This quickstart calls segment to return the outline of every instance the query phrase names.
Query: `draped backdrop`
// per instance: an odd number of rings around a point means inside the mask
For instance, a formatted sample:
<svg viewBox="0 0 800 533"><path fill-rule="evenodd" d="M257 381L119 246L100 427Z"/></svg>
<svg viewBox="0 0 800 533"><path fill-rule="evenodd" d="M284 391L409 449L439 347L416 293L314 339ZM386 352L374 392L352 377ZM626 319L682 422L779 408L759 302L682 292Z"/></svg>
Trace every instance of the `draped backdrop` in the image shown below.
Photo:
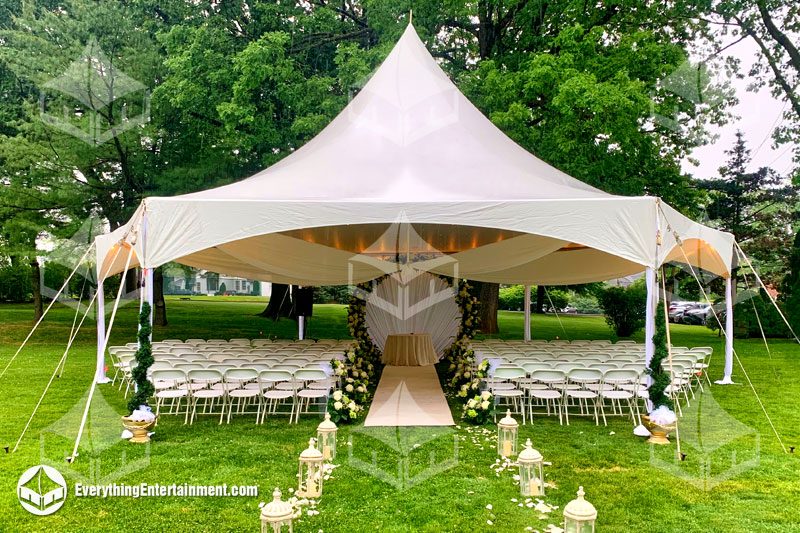
<svg viewBox="0 0 800 533"><path fill-rule="evenodd" d="M406 268L383 279L371 293L366 303L365 320L367 330L373 342L383 351L388 334L407 333L429 333L435 349L440 358L456 337L461 319L460 311L455 299L456 288L452 287L444 280L435 275L410 268Z"/></svg>

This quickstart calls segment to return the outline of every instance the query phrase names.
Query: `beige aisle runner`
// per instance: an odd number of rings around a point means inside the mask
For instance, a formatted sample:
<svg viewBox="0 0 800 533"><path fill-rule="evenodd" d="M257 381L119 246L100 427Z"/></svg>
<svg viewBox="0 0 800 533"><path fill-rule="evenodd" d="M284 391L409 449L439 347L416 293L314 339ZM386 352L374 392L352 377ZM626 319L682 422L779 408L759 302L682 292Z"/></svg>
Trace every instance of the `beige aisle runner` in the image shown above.
<svg viewBox="0 0 800 533"><path fill-rule="evenodd" d="M367 417L363 426L439 426L454 425L452 415L443 392L434 366L387 366L384 369Z"/></svg>

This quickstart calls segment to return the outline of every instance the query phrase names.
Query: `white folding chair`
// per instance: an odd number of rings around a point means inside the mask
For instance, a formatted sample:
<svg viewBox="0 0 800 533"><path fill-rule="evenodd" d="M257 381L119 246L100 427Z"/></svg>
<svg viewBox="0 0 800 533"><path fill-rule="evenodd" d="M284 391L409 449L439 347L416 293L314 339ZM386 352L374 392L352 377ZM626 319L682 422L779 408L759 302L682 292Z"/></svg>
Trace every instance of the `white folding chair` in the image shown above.
<svg viewBox="0 0 800 533"><path fill-rule="evenodd" d="M614 370L608 370L604 373L603 380L605 387L600 391L601 399L610 401L613 415L624 415L621 404L623 401L627 403L629 413L634 425L638 425L640 419L640 415L635 395L638 386L640 385L640 374L634 370L616 369Z"/></svg>
<svg viewBox="0 0 800 533"><path fill-rule="evenodd" d="M189 387L192 391L192 406L189 424L192 424L197 415L197 405L199 400L203 400L203 407L202 414L214 414L214 405L217 400L220 400L219 421L221 425L225 413L227 396L226 391L222 388L213 388L213 384L223 383L224 378L222 373L217 370L211 369L193 370L188 371L187 375L189 382Z"/></svg>
<svg viewBox="0 0 800 533"><path fill-rule="evenodd" d="M558 413L559 423L563 425L562 418L562 411L563 393L554 386L563 384L565 380L565 374L559 370L537 369L532 371L530 377L532 383L542 386L528 389L529 399L529 420L533 422L534 407L539 406L546 408L546 413L549 417L551 413L551 407Z"/></svg>
<svg viewBox="0 0 800 533"><path fill-rule="evenodd" d="M225 371L226 392L228 397L228 412L227 423L229 423L233 412L235 399L237 414L256 414L256 418L255 423L257 423L262 409L262 393L260 387L256 389L250 388L246 388L246 384L254 381L260 383L258 370L242 368L236 368ZM247 407L252 399L256 404L256 409L255 413L247 411Z"/></svg>
<svg viewBox="0 0 800 533"><path fill-rule="evenodd" d="M595 419L596 425L599 425L598 411L602 411L602 406L599 400L599 391L602 386L602 379L603 375L602 371L595 369L580 368L571 370L567 375L567 385L575 385L574 389L567 387L564 391L564 412L567 425L569 425L569 418L570 400L573 400L579 408L579 414L584 416L593 414ZM593 406L592 413L589 412L589 404ZM605 424L605 416L603 412L603 418Z"/></svg>
<svg viewBox="0 0 800 533"><path fill-rule="evenodd" d="M526 413L524 397L524 391L519 388L521 380L525 378L527 374L523 368L515 366L502 367L502 366L495 369L492 379L492 383L490 392L494 395L495 406L507 409L513 409L513 412L520 414L523 419L523 425L526 421Z"/></svg>
<svg viewBox="0 0 800 533"><path fill-rule="evenodd" d="M286 370L277 370L271 369L260 372L259 381L262 385L262 395L266 403L262 410L261 421L262 425L267 414L273 415L282 414L289 415L290 423L294 414L295 406L295 400L294 379L292 373ZM279 411L278 407L288 403L290 408L289 412L283 411ZM290 390L279 388L277 386L285 383L291 385Z"/></svg>
<svg viewBox="0 0 800 533"><path fill-rule="evenodd" d="M312 402L320 408L320 412L324 412L327 409L328 399L330 392L330 381L328 376L322 369L299 369L294 374L295 383L312 383L327 382L328 386L324 388L314 388L310 387L302 388L298 388L297 395L297 407L295 411L295 423L298 423L300 414L310 414ZM302 409L305 404L305 410Z"/></svg>
<svg viewBox="0 0 800 533"><path fill-rule="evenodd" d="M155 392L156 402L156 416L159 415L161 407L164 402L169 401L170 405L167 414L173 414L178 415L181 413L180 408L181 403L184 398L186 399L184 424L188 423L188 416L190 411L191 393L187 387L180 387L187 382L186 374L183 370L177 369L170 370L156 370L152 371L151 378L155 384L160 381L173 384L171 388L164 388Z"/></svg>

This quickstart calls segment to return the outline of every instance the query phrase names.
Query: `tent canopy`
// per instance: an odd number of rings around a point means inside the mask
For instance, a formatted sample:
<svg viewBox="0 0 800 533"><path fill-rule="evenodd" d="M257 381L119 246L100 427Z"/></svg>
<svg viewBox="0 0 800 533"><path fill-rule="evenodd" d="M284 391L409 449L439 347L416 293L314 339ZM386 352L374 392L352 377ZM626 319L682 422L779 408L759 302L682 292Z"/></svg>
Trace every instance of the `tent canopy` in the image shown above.
<svg viewBox="0 0 800 533"><path fill-rule="evenodd" d="M356 97L319 135L278 163L249 178L229 185L187 195L146 198L126 225L97 239L98 270L104 278L123 269L127 252L118 253L114 246L127 241L136 252L132 264L151 269L171 261L217 272L271 282L311 285L350 284L369 280L413 262L416 268L481 281L532 284L584 283L626 276L669 261L682 261L727 277L734 257L732 235L693 222L655 197L626 197L604 193L548 165L509 139L463 96L430 55L410 24L393 50Z"/></svg>

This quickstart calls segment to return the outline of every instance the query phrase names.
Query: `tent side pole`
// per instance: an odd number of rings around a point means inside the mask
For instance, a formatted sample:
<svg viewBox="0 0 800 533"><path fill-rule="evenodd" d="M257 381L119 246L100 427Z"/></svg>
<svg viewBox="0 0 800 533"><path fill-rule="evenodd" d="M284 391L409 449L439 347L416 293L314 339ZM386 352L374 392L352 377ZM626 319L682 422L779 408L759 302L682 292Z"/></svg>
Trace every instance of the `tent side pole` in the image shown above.
<svg viewBox="0 0 800 533"><path fill-rule="evenodd" d="M724 376L722 380L715 381L716 384L733 384L732 378L733 362L733 311L732 284L732 276L728 276L725 281L726 318L725 327L725 355Z"/></svg>
<svg viewBox="0 0 800 533"><path fill-rule="evenodd" d="M525 285L524 290L524 341L531 341L531 329L530 325L531 315L531 285Z"/></svg>
<svg viewBox="0 0 800 533"><path fill-rule="evenodd" d="M152 342L152 329L154 318L155 311L154 306L154 268L147 268L145 276L146 277L145 284L145 294L146 300L150 306L151 311L149 319L151 328L151 332L150 339Z"/></svg>
<svg viewBox="0 0 800 533"><path fill-rule="evenodd" d="M96 372L95 379L95 383L107 383L111 381L106 375L105 366L105 324L104 295L104 289L103 280L99 280L96 291L96 312L97 334Z"/></svg>
<svg viewBox="0 0 800 533"><path fill-rule="evenodd" d="M658 300L658 289L656 285L656 274L653 268L648 267L646 270L646 286L647 290L646 305L645 342L645 364L649 365L654 353L653 335L655 334L655 311Z"/></svg>

